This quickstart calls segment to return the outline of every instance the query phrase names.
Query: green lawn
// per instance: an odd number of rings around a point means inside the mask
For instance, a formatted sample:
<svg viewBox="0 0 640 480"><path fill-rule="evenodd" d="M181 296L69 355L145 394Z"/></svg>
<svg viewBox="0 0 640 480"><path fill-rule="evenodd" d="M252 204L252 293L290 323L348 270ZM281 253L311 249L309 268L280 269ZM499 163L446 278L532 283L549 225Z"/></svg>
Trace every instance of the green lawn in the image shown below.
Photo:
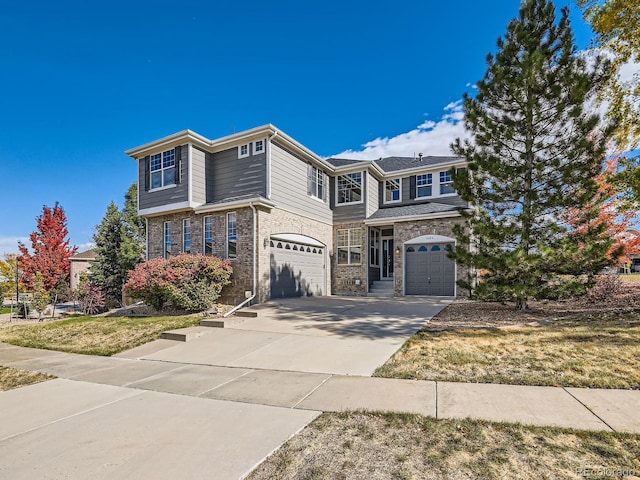
<svg viewBox="0 0 640 480"><path fill-rule="evenodd" d="M383 377L446 381L607 388L640 389L640 311L628 313L604 313L559 320L540 326L498 329L479 328L475 329L449 329L441 331L424 330L411 337L387 363L378 369L375 375Z"/></svg>
<svg viewBox="0 0 640 480"><path fill-rule="evenodd" d="M197 325L200 318L189 316L147 317L94 317L84 316L65 320L25 325L19 325L7 327L0 329L0 341L15 345L75 353L109 356L135 347L157 339L163 331Z"/></svg>
<svg viewBox="0 0 640 480"><path fill-rule="evenodd" d="M11 307L0 307L0 314L12 313L10 312L15 311L15 309L12 310Z"/></svg>

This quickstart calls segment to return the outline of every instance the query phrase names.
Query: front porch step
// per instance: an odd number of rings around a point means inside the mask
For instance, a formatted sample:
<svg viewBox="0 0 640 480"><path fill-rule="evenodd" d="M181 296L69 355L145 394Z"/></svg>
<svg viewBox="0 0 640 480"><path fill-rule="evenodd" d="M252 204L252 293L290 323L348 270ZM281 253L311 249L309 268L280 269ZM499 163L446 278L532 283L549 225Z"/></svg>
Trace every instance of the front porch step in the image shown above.
<svg viewBox="0 0 640 480"><path fill-rule="evenodd" d="M370 287L369 292L366 296L377 297L394 297L394 281L374 281L372 286Z"/></svg>

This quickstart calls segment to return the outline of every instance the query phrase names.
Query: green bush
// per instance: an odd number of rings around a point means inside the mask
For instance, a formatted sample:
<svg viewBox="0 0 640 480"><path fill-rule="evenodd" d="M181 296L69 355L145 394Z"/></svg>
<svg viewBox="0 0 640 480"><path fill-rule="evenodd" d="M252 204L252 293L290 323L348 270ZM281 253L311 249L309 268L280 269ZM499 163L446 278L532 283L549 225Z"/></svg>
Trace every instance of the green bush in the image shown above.
<svg viewBox="0 0 640 480"><path fill-rule="evenodd" d="M159 258L153 259L139 265L129 272L129 278L124 287L125 294L135 298L139 298L159 311L169 302L175 307L191 312L199 312L212 308L218 298L223 287L229 283L232 269L229 261L214 257L200 255L181 254L167 259Z"/></svg>

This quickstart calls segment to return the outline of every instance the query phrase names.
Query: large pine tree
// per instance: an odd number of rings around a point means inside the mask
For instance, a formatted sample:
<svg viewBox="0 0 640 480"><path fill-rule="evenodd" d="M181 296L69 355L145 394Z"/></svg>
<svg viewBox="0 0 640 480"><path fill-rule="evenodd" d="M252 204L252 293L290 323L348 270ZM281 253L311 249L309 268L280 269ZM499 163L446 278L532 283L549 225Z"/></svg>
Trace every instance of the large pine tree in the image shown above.
<svg viewBox="0 0 640 480"><path fill-rule="evenodd" d="M473 138L464 142L459 139L452 145L453 152L469 160L469 168L454 175L454 184L457 191L476 208L468 214L466 228L457 228L458 248L454 255L457 261L481 271L484 277L476 289L479 294L504 301L514 301L519 309L527 309L530 297L544 298L557 294L559 289L577 290L608 262L606 255L611 243L604 233L605 225L578 228L582 223L589 224L599 208L595 179L601 170L612 128L601 125L600 118L586 110L587 103L607 78L606 65L600 58L590 65L577 54L567 10L563 9L558 22L553 2L545 0L523 0L518 16L509 23L506 35L497 42L498 52L487 57L488 68L484 77L477 85L477 95L464 97L465 123ZM585 214L571 226L565 218L568 209L580 209Z"/></svg>
<svg viewBox="0 0 640 480"><path fill-rule="evenodd" d="M96 228L94 239L96 243L96 260L91 268L91 278L101 289L109 306L115 306L121 303L123 285L127 279L128 272L133 269L144 260L145 233L144 226L144 220L137 215L137 187L134 183L129 189L126 195L124 207L121 212L115 202L111 202L101 222Z"/></svg>
<svg viewBox="0 0 640 480"><path fill-rule="evenodd" d="M24 244L19 243L20 254L17 258L20 270L23 276L22 280L28 288L32 288L37 273L41 273L44 281L44 287L48 291L56 286L62 276L66 282L69 282L70 270L69 258L76 253L78 247L71 247L68 238L67 219L63 208L56 202L53 209L44 205L42 214L36 218L37 224L37 231L30 233L31 251Z"/></svg>

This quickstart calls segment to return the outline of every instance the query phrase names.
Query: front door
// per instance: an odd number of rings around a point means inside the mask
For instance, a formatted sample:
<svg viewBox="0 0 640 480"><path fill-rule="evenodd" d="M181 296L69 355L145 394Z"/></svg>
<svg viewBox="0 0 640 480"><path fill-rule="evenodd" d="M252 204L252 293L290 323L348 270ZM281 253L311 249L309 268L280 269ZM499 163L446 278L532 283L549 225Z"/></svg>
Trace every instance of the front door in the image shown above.
<svg viewBox="0 0 640 480"><path fill-rule="evenodd" d="M382 237L382 249L381 256L382 254L381 271L381 279L389 279L393 278L394 262L394 242L393 238L386 238Z"/></svg>

